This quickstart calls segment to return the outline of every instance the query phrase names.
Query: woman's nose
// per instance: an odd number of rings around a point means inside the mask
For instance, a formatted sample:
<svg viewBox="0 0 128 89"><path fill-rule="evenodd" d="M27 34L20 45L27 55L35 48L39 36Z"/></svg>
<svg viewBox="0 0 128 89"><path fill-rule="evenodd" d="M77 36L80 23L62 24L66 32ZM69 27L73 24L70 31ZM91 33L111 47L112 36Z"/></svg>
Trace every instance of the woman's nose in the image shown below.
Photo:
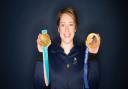
<svg viewBox="0 0 128 89"><path fill-rule="evenodd" d="M69 31L69 26L65 26L65 31Z"/></svg>

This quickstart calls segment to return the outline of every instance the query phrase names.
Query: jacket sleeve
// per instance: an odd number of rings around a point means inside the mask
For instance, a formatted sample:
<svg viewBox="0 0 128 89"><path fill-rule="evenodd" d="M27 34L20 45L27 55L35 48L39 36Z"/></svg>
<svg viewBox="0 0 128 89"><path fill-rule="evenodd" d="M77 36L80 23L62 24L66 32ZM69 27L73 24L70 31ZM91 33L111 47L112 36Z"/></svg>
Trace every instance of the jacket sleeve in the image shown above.
<svg viewBox="0 0 128 89"><path fill-rule="evenodd" d="M37 89L44 89L45 85L44 79L43 66L43 61L41 61L42 59L42 54L40 54L42 53L38 54L37 59L35 66L34 79L34 88ZM40 62L39 60L40 58Z"/></svg>

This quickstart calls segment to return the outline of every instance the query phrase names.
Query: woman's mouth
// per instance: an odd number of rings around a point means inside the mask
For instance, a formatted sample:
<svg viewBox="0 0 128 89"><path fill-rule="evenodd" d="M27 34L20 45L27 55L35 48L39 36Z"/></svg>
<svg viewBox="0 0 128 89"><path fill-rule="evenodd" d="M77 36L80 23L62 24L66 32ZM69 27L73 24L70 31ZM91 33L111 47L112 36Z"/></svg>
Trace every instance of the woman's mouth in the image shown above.
<svg viewBox="0 0 128 89"><path fill-rule="evenodd" d="M72 35L70 34L64 34L65 39L66 38L68 38Z"/></svg>

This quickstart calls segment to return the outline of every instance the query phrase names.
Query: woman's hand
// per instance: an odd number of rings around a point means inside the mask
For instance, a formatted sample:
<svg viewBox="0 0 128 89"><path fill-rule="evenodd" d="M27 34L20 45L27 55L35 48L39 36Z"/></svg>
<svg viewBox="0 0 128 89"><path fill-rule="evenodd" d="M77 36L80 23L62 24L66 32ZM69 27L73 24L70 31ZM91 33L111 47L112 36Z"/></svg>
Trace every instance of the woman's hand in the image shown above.
<svg viewBox="0 0 128 89"><path fill-rule="evenodd" d="M50 37L48 34L41 34L39 33L37 40L37 47L39 52L43 52L42 47L47 46L47 47L50 46L51 42Z"/></svg>
<svg viewBox="0 0 128 89"><path fill-rule="evenodd" d="M86 40L86 46L87 46L90 53L97 54L100 46L100 38L99 34L94 33L90 33L92 34L89 34Z"/></svg>

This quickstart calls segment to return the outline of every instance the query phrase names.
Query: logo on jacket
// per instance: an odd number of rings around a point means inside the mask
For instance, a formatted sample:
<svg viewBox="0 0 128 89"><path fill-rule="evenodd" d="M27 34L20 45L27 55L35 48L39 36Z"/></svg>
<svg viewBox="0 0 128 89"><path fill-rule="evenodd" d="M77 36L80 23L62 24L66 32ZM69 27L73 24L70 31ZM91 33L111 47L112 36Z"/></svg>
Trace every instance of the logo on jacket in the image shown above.
<svg viewBox="0 0 128 89"><path fill-rule="evenodd" d="M73 64L77 64L77 59L78 58L74 57Z"/></svg>

